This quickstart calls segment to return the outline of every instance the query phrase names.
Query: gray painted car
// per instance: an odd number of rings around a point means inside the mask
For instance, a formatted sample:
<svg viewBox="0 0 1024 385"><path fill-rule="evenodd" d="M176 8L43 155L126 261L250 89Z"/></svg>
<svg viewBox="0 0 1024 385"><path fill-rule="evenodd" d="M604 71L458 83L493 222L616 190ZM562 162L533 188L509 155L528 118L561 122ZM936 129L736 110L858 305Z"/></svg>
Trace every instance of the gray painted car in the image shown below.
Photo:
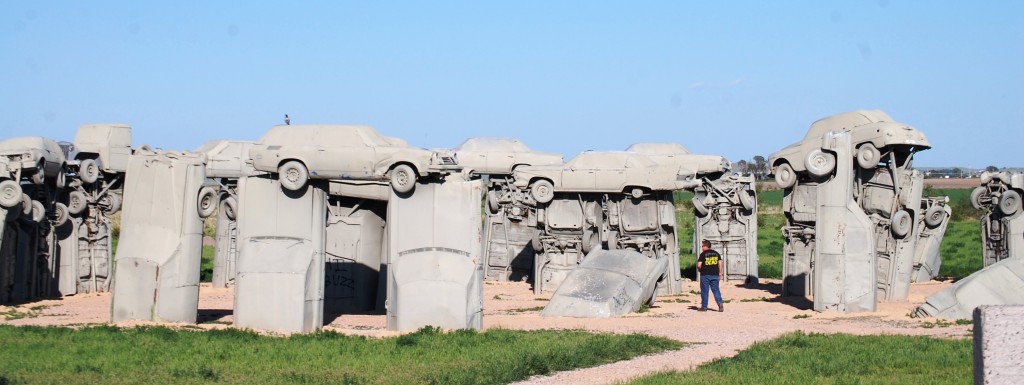
<svg viewBox="0 0 1024 385"><path fill-rule="evenodd" d="M55 182L59 187L63 187L65 164L65 159L62 149L58 143L50 139L42 137L20 137L0 141L0 158L6 158L9 176L0 175L0 177L8 177L14 179L21 170L21 176L30 176L33 182L41 185L46 178L56 178Z"/></svg>
<svg viewBox="0 0 1024 385"><path fill-rule="evenodd" d="M402 139L384 137L371 127L355 125L279 125L270 129L250 151L250 157L256 170L278 173L282 186L286 189L295 191L305 187L309 179L345 179L389 181L396 192L407 193L413 190L417 180L432 173L443 173L460 170L454 156L445 153L407 146Z"/></svg>
<svg viewBox="0 0 1024 385"><path fill-rule="evenodd" d="M568 191L575 192L626 193L638 198L652 191L669 191L693 188L699 185L692 170L672 165L660 165L644 155L622 151L586 151L579 154L563 166L536 166L520 167L513 173L515 187L524 188L529 186L534 199L541 203L551 202L555 192Z"/></svg>
<svg viewBox="0 0 1024 385"><path fill-rule="evenodd" d="M693 154L686 148L680 144L672 143L637 143L628 147L626 151L647 155L652 160L659 164L668 165L675 165L692 169L699 176L724 172L729 170L731 165L729 161L722 156L714 155L709 155Z"/></svg>
<svg viewBox="0 0 1024 385"><path fill-rule="evenodd" d="M518 139L505 137L474 137L466 140L454 150L458 157L460 165L478 174L510 174L519 166L538 166L561 165L564 161L564 157L560 154L532 150Z"/></svg>
<svg viewBox="0 0 1024 385"><path fill-rule="evenodd" d="M828 131L837 131L850 132L854 148L854 155L860 168L871 169L878 165L879 161L884 161L883 156L890 156L900 161L907 156L906 152L911 153L931 147L924 134L911 126L896 122L884 112L877 110L857 110L827 117L814 122L810 127L804 139L770 155L769 163L772 167L772 172L780 188L792 187L797 181L797 173L805 171L818 178L830 174L835 168L835 156L821 150L820 138Z"/></svg>

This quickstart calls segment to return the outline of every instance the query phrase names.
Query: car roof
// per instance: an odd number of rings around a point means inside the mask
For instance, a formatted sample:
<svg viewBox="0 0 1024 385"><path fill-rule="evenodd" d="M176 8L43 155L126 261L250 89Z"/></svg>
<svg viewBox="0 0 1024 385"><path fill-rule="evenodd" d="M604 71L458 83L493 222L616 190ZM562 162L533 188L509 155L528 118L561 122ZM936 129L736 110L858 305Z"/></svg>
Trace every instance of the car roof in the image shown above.
<svg viewBox="0 0 1024 385"><path fill-rule="evenodd" d="M644 155L625 151L586 151L579 154L566 164L572 167L591 167L614 168L631 168L656 167L657 163L648 158Z"/></svg>
<svg viewBox="0 0 1024 385"><path fill-rule="evenodd" d="M850 131L856 127L879 122L893 122L892 118L884 112L880 110L857 110L855 111L845 112L820 119L812 123L804 139L812 138L816 139L820 138L825 133L829 131Z"/></svg>
<svg viewBox="0 0 1024 385"><path fill-rule="evenodd" d="M457 147L458 150L465 151L493 151L497 150L510 151L530 151L529 147L517 138L507 137L472 137L467 139Z"/></svg>
<svg viewBox="0 0 1024 385"><path fill-rule="evenodd" d="M280 125L272 127L258 142L264 144L305 145L327 145L333 142L337 143L342 142L346 143L359 142L373 146L393 146L400 145L402 141L392 141L384 137L372 127L361 125Z"/></svg>
<svg viewBox="0 0 1024 385"><path fill-rule="evenodd" d="M628 147L626 151L650 155L661 155L684 154L690 153L690 151L683 145L676 143L668 143L647 142L643 143L636 143Z"/></svg>

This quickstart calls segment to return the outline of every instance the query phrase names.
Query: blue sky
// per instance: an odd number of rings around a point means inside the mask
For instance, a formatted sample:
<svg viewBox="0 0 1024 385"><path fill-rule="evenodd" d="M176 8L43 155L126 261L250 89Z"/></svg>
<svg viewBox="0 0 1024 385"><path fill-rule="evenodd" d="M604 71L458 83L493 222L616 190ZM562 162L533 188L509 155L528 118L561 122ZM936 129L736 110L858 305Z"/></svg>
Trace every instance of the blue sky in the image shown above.
<svg viewBox="0 0 1024 385"><path fill-rule="evenodd" d="M295 123L353 123L374 125L383 133L422 147L453 147L471 135L517 136L534 148L571 155L583 150L620 150L637 141L681 142L695 152L723 155L734 160L765 156L801 138L813 120L852 109L881 109L925 132L934 148L917 156L917 166L1020 166L1024 109L1024 1L965 2L873 0L869 1L577 2L285 2L43 2L13 1L0 5L0 138L36 135L71 141L79 124L120 121L133 125L135 143L171 149L192 149L211 139L257 139L288 112Z"/></svg>

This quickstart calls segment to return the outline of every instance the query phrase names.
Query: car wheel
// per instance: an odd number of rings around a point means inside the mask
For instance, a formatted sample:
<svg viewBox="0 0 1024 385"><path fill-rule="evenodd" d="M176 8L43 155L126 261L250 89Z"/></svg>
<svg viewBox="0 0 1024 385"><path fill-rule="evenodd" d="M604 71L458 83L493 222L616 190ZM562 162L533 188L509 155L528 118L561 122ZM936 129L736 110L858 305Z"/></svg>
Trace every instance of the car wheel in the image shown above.
<svg viewBox="0 0 1024 385"><path fill-rule="evenodd" d="M232 197L228 197L221 202L221 210L223 210L226 218L230 220L236 220L237 216L237 202L236 198Z"/></svg>
<svg viewBox="0 0 1024 385"><path fill-rule="evenodd" d="M900 239L903 238L909 234L913 226L913 219L909 212L905 210L899 210L891 217L891 231L895 237Z"/></svg>
<svg viewBox="0 0 1024 385"><path fill-rule="evenodd" d="M992 173L988 171L985 171L981 173L979 178L982 185L989 183L992 179L993 177Z"/></svg>
<svg viewBox="0 0 1024 385"><path fill-rule="evenodd" d="M54 204L54 209L56 216L54 223L55 226L61 226L65 224L69 218L70 214L66 205L62 203L58 202Z"/></svg>
<svg viewBox="0 0 1024 385"><path fill-rule="evenodd" d="M22 215L30 215L32 212L32 205L33 201L29 195L23 193L21 198L22 210Z"/></svg>
<svg viewBox="0 0 1024 385"><path fill-rule="evenodd" d="M751 190L739 190L738 195L739 201L743 208L748 211L752 211L755 207L756 203L753 195Z"/></svg>
<svg viewBox="0 0 1024 385"><path fill-rule="evenodd" d="M597 232L593 232L588 235L590 236L585 236L585 239L583 241L582 247L584 255L590 254L591 251L596 250L601 248L599 235Z"/></svg>
<svg viewBox="0 0 1024 385"><path fill-rule="evenodd" d="M67 206L70 214L75 215L82 213L85 209L87 205L87 199L84 193L80 191L77 190L69 192L68 198L68 204Z"/></svg>
<svg viewBox="0 0 1024 385"><path fill-rule="evenodd" d="M608 250L616 250L620 249L618 242L619 236L617 231L609 231L608 234L607 246Z"/></svg>
<svg viewBox="0 0 1024 385"><path fill-rule="evenodd" d="M999 201L999 209L1004 215L1009 216L1014 214L1021 210L1021 195L1017 191L1011 190L1007 190L1001 194Z"/></svg>
<svg viewBox="0 0 1024 385"><path fill-rule="evenodd" d="M217 200L218 202L216 191L211 187L204 187L199 190L197 206L198 206L198 215L202 218L206 218L213 214L217 206Z"/></svg>
<svg viewBox="0 0 1024 385"><path fill-rule="evenodd" d="M979 186L974 189L971 193L970 198L971 203L974 208L979 210L983 208L983 204L981 201L982 196L986 194L987 190L986 186Z"/></svg>
<svg viewBox="0 0 1024 385"><path fill-rule="evenodd" d="M811 175L818 177L823 177L829 175L835 169L836 163L835 155L827 153L820 149L815 149L809 153L805 159L805 167Z"/></svg>
<svg viewBox="0 0 1024 385"><path fill-rule="evenodd" d="M87 183L93 183L97 181L99 176L99 168L97 162L93 159L86 159L80 162L78 174L79 178L82 182Z"/></svg>
<svg viewBox="0 0 1024 385"><path fill-rule="evenodd" d="M390 176L390 183L395 192L400 193L410 193L415 187L417 175L411 166L404 164L400 164L396 166L389 172Z"/></svg>
<svg viewBox="0 0 1024 385"><path fill-rule="evenodd" d="M690 199L698 216L703 217L708 215L709 211L708 207L705 206L700 198L695 196Z"/></svg>
<svg viewBox="0 0 1024 385"><path fill-rule="evenodd" d="M552 183L547 180L541 179L534 182L531 186L531 194L535 200L539 203L547 203L552 200L554 195L554 191Z"/></svg>
<svg viewBox="0 0 1024 385"><path fill-rule="evenodd" d="M31 204L31 215L32 221L37 222L42 222L45 218L45 208L41 202L33 200Z"/></svg>
<svg viewBox="0 0 1024 385"><path fill-rule="evenodd" d="M293 160L283 163L278 170L280 184L286 189L293 191L297 191L305 187L309 178L308 170L302 162Z"/></svg>
<svg viewBox="0 0 1024 385"><path fill-rule="evenodd" d="M486 199L488 211L492 214L497 214L500 210L500 205L497 199L497 193L492 191L486 194Z"/></svg>
<svg viewBox="0 0 1024 385"><path fill-rule="evenodd" d="M66 175L65 168L62 166L58 172L56 176L55 183L55 187L59 189L64 188L66 185Z"/></svg>
<svg viewBox="0 0 1024 385"><path fill-rule="evenodd" d="M19 183L15 180L6 180L0 181L0 206L6 209L16 206L21 200L23 193L22 189Z"/></svg>
<svg viewBox="0 0 1024 385"><path fill-rule="evenodd" d="M774 173L776 182L779 188L786 189L794 186L797 181L797 176L791 165L787 163L782 163L775 168Z"/></svg>
<svg viewBox="0 0 1024 385"><path fill-rule="evenodd" d="M543 252L543 246L542 242L540 238L540 232L535 230L531 239L531 245L536 253L540 253Z"/></svg>
<svg viewBox="0 0 1024 385"><path fill-rule="evenodd" d="M872 169L878 165L881 156L879 151L872 143L865 143L857 149L857 162L860 167L866 169Z"/></svg>
<svg viewBox="0 0 1024 385"><path fill-rule="evenodd" d="M45 181L45 175L43 170L41 166L30 176L31 183L38 185L42 185Z"/></svg>
<svg viewBox="0 0 1024 385"><path fill-rule="evenodd" d="M943 206L936 205L929 208L925 213L924 221L927 227L931 228L935 228L939 226L945 218L946 212Z"/></svg>
<svg viewBox="0 0 1024 385"><path fill-rule="evenodd" d="M632 187L630 191L630 196L635 199L639 199L643 196L645 192L643 188L639 187Z"/></svg>
<svg viewBox="0 0 1024 385"><path fill-rule="evenodd" d="M108 192L104 197L100 199L99 203L104 206L103 211L108 214L112 214L117 212L121 207L121 201L120 197L116 194L112 192Z"/></svg>

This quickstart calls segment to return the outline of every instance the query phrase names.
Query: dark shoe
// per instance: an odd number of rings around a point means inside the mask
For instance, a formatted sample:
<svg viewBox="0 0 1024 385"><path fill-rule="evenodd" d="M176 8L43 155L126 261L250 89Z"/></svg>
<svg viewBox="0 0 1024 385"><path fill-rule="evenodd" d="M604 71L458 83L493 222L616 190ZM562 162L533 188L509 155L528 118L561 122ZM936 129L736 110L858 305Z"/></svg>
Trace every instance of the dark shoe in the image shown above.
<svg viewBox="0 0 1024 385"><path fill-rule="evenodd" d="M705 312L709 309L705 308L699 308L698 311L703 312Z"/></svg>
<svg viewBox="0 0 1024 385"><path fill-rule="evenodd" d="M720 312L724 312L724 305L723 303L719 303L718 306L718 311Z"/></svg>

